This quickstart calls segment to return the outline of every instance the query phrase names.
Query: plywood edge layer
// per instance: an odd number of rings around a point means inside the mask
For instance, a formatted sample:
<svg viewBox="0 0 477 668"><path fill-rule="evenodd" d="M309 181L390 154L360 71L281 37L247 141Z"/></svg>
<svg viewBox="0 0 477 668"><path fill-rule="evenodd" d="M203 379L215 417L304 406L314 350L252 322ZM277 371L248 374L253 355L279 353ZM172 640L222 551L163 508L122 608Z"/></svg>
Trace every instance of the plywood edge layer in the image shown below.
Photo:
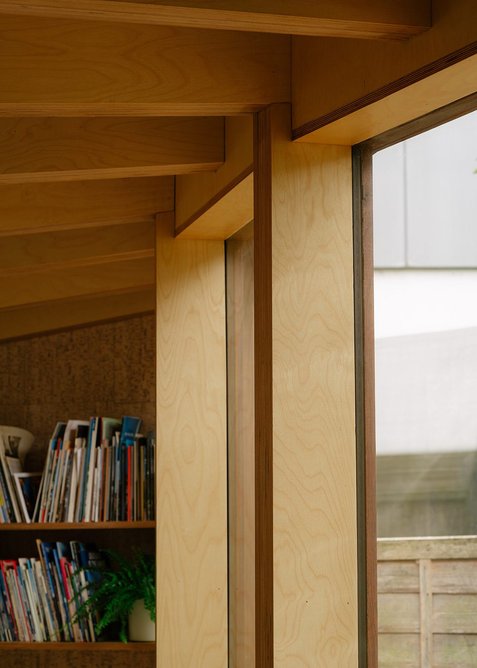
<svg viewBox="0 0 477 668"><path fill-rule="evenodd" d="M108 321L154 311L155 307L155 290L153 286L142 290L122 293L74 299L54 301L12 309L0 310L0 341L25 337L103 321Z"/></svg>
<svg viewBox="0 0 477 668"><path fill-rule="evenodd" d="M253 176L252 165L233 182L223 190L176 230L176 237L183 239L212 239L223 240L227 239L253 219Z"/></svg>
<svg viewBox="0 0 477 668"><path fill-rule="evenodd" d="M198 102L190 101L164 102L160 101L148 103L134 102L58 102L54 101L28 102L0 102L0 118L33 117L43 117L47 116L71 118L106 117L184 117L223 116L244 114L257 112L268 104L288 101L290 95L278 95L276 101L271 97L263 102L231 101L214 101Z"/></svg>
<svg viewBox="0 0 477 668"><path fill-rule="evenodd" d="M273 2L268 2L268 9L261 4L260 10L254 9L254 3L210 3L184 4L144 0L140 2L117 2L110 0L76 0L73 6L69 0L2 0L0 13L9 14L120 22L183 27L320 36L366 38L388 38L403 39L422 32L430 27L430 14L427 2L407 3L407 7L398 8L397 12L390 12L388 7L386 16L371 9L366 12L367 18L357 19L350 10L351 18L345 18L348 3L338 3L338 11L329 11L329 4L323 8L319 2L313 12L303 1L290 3L288 11L273 11Z"/></svg>
<svg viewBox="0 0 477 668"><path fill-rule="evenodd" d="M368 139L412 120L469 95L475 92L475 74L477 66L477 41L381 88L332 112L305 124L293 130L293 138L298 141L328 144L351 145Z"/></svg>

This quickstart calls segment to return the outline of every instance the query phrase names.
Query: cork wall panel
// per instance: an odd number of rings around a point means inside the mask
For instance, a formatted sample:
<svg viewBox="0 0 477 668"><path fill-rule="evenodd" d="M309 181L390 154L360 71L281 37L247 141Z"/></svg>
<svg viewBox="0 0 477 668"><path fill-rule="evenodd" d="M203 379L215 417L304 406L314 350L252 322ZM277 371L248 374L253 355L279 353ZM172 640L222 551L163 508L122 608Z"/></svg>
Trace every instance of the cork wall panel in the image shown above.
<svg viewBox="0 0 477 668"><path fill-rule="evenodd" d="M46 446L57 421L72 418L87 419L92 415L120 417L126 413L142 417L144 433L155 427L155 317L151 314L37 337L0 344L0 424L24 427L35 435L35 443L27 462L28 470L41 469Z"/></svg>

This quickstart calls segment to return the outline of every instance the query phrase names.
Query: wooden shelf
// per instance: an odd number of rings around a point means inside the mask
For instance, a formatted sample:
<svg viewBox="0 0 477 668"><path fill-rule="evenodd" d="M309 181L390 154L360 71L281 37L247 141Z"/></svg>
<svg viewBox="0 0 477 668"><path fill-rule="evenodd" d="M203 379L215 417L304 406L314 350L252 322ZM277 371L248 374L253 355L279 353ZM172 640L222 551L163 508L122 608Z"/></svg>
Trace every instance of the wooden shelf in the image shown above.
<svg viewBox="0 0 477 668"><path fill-rule="evenodd" d="M58 651L101 651L150 652L154 652L156 647L156 642L130 642L126 643L120 642L23 642L18 641L14 642L0 642L0 653L5 650Z"/></svg>
<svg viewBox="0 0 477 668"><path fill-rule="evenodd" d="M155 529L157 523L153 520L147 520L145 521L125 521L103 522L64 522L52 523L12 523L0 524L0 532L7 531L39 531L90 530L118 529L125 530L148 529Z"/></svg>

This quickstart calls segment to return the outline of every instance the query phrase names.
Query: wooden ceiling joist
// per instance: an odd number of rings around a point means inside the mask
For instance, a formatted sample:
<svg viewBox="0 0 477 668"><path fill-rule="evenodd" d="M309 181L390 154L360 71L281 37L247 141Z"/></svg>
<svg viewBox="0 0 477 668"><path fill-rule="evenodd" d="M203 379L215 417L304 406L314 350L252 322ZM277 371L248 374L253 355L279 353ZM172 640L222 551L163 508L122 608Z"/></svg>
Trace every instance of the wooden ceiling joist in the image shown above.
<svg viewBox="0 0 477 668"><path fill-rule="evenodd" d="M11 14L147 24L182 27L319 36L370 38L406 38L426 30L430 25L430 0L367 0L358 4L353 0L313 0L233 0L74 0L1 0L0 13Z"/></svg>
<svg viewBox="0 0 477 668"><path fill-rule="evenodd" d="M0 310L0 340L5 340L37 334L81 325L88 323L99 322L153 311L155 307L155 290L152 286L147 288L117 293L89 296L63 300L58 300L8 309Z"/></svg>
<svg viewBox="0 0 477 668"><path fill-rule="evenodd" d="M217 169L224 159L223 121L219 118L161 118L157 119L115 118L82 119L74 118L49 118L5 119L0 119L0 184L65 181L167 175Z"/></svg>
<svg viewBox="0 0 477 668"><path fill-rule="evenodd" d="M67 259L43 266L39 265L30 268L0 269L0 309L9 308L25 305L33 305L41 302L59 299L66 299L108 293L114 293L126 290L150 288L154 286L155 278L155 257L144 257L145 253L139 253L139 257L128 254L124 258L120 255L115 258L93 258L89 263L84 259L69 263ZM10 288L13 284L15 289Z"/></svg>
<svg viewBox="0 0 477 668"><path fill-rule="evenodd" d="M144 221L153 221L156 213L162 211L168 211L174 208L174 177L154 177L150 178L123 179L53 183L36 183L5 185L0 185L0 237L23 234L131 223L140 223Z"/></svg>
<svg viewBox="0 0 477 668"><path fill-rule="evenodd" d="M290 100L290 39L285 36L199 30L154 26L99 23L19 16L3 16L0 25L0 115L9 117L22 116L194 116L223 115L254 111L266 104Z"/></svg>
<svg viewBox="0 0 477 668"><path fill-rule="evenodd" d="M104 227L15 236L5 237L0 245L0 272L10 275L40 270L44 272L47 267L57 268L59 264L77 267L108 263L129 258L134 259L140 257L149 258L154 256L155 238L155 222L147 222L108 226Z"/></svg>
<svg viewBox="0 0 477 668"><path fill-rule="evenodd" d="M175 200L175 233L182 238L209 239L225 239L253 219L253 120L250 115L225 119L225 162L216 172L184 175L176 177Z"/></svg>

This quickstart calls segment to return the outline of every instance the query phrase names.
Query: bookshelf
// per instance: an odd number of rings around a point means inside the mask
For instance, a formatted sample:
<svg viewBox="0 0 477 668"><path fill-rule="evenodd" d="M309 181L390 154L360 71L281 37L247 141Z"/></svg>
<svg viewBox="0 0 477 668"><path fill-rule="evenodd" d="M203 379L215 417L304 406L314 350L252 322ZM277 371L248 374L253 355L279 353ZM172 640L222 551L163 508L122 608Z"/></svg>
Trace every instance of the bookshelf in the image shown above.
<svg viewBox="0 0 477 668"><path fill-rule="evenodd" d="M0 663L3 668L17 668L24 665L34 668L82 668L86 665L99 665L103 668L131 668L139 664L143 668L153 668L156 664L155 643L89 642L15 642L0 642ZM149 552L154 552L156 522L152 521L132 522L70 523L37 523L31 524L15 523L0 526L0 559L11 559L19 556L33 556L37 555L35 539L67 541L74 538L96 543L101 546L116 550L126 555L131 554L133 546Z"/></svg>
<svg viewBox="0 0 477 668"><path fill-rule="evenodd" d="M9 386L15 384L17 391L3 398L1 422L26 426L35 436L36 449L31 451L27 470L41 470L48 441L57 420L77 416L86 418L91 415L140 415L147 430L154 429L155 407L155 375L154 370L155 330L153 314L82 327L75 330L47 334L21 341L5 342L0 345L6 364ZM156 524L154 520L127 521L6 523L0 525L0 559L16 559L20 557L39 557L35 540L68 542L74 540L95 544L100 548L112 549L127 557L137 548L151 554L155 552ZM22 665L34 668L78 668L87 665L99 665L103 668L131 668L137 665L148 668L156 665L155 643L87 642L15 642L0 642L0 665L4 668L17 668ZM47 388L52 376L58 377L57 388ZM28 378L28 371L32 367L34 372Z"/></svg>

